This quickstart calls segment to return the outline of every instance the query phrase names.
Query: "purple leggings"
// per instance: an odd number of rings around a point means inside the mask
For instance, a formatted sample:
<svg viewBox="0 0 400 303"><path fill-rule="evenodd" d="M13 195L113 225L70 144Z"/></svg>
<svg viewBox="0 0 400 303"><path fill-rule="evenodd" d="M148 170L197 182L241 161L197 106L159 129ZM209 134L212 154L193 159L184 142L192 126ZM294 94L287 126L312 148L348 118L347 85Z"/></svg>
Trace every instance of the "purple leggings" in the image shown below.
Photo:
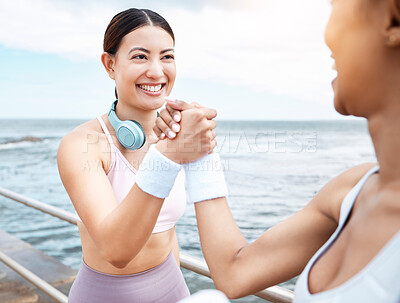
<svg viewBox="0 0 400 303"><path fill-rule="evenodd" d="M172 253L171 253L164 262L155 267L140 273L128 275L112 275L99 272L94 270L86 265L83 260L76 278L71 288L69 295L68 303L144 303L157 302L174 303L186 297L190 296L190 294L181 272Z"/></svg>

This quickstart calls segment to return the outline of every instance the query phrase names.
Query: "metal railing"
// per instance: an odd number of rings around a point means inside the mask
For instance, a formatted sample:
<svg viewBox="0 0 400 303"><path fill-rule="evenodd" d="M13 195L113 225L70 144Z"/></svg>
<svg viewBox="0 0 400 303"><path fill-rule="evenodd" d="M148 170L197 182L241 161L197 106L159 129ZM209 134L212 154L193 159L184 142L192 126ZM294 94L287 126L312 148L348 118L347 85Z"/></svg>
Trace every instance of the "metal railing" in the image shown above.
<svg viewBox="0 0 400 303"><path fill-rule="evenodd" d="M2 252L0 250L0 261L2 262L24 278L30 282L45 293L58 302L63 303L68 303L68 297L48 283L24 267Z"/></svg>
<svg viewBox="0 0 400 303"><path fill-rule="evenodd" d="M72 224L77 225L78 216L74 214L61 209L33 199L24 196L4 188L0 187L0 195L53 216ZM65 303L67 302L67 297L48 283L44 281L10 258L3 253L0 252L0 260L4 263L58 302ZM274 303L290 303L293 299L293 292L285 288L278 286L273 286L254 294L254 295ZM203 260L184 254L180 253L180 259L181 267L207 277L211 277L207 264Z"/></svg>

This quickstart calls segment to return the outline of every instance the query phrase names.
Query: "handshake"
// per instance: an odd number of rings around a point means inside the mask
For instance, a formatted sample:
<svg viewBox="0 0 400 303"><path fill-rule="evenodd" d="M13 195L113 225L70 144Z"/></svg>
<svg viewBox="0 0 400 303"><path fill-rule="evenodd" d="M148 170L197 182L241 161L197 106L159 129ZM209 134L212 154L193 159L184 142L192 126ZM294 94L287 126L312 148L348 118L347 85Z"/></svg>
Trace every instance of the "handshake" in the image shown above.
<svg viewBox="0 0 400 303"><path fill-rule="evenodd" d="M161 110L160 115L157 119L153 129L160 141L157 144L157 149L163 153L166 157L175 162L181 164L193 162L209 154L217 146L215 129L216 127L216 122L212 120L217 116L217 112L213 109L203 107L196 103L189 104L183 101L174 100L170 98L166 98L167 102L166 108Z"/></svg>
<svg viewBox="0 0 400 303"><path fill-rule="evenodd" d="M186 186L188 201L194 203L227 196L227 188L219 156L211 151L216 147L215 132L216 122L212 120L217 114L215 110L202 107L195 103L189 104L185 102L167 99L167 107L161 111L153 129L159 139L158 143L150 147L140 166L136 179L136 184L145 192L158 198L167 198L178 174L183 167L185 172Z"/></svg>

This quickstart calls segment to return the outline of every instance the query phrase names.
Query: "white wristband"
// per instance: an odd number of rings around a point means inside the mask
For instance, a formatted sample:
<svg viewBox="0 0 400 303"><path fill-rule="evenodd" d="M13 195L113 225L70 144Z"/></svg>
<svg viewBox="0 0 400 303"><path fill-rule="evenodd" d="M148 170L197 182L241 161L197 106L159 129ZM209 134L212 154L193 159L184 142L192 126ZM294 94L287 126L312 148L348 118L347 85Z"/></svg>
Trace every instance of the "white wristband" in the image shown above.
<svg viewBox="0 0 400 303"><path fill-rule="evenodd" d="M183 166L171 160L158 151L154 143L149 149L140 165L135 181L139 188L151 195L160 198L166 198L169 194L175 182L175 180L182 167Z"/></svg>
<svg viewBox="0 0 400 303"><path fill-rule="evenodd" d="M228 192L226 183L219 155L215 153L212 153L192 163L182 164L185 170L186 180L186 187L188 202L194 203L217 198L227 196Z"/></svg>

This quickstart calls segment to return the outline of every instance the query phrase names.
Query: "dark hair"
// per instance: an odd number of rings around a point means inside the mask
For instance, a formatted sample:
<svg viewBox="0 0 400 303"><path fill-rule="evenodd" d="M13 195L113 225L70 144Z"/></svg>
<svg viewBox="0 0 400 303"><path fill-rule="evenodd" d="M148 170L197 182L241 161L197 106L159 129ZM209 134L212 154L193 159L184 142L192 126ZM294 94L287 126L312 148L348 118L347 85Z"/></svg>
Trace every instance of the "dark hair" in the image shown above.
<svg viewBox="0 0 400 303"><path fill-rule="evenodd" d="M165 30L172 38L175 44L175 39L174 34L170 26L166 20L161 16L155 12L147 9L142 9L130 8L115 15L107 27L106 31L105 31L103 47L105 53L106 52L115 55L117 52L121 42L124 36L128 34L134 30L147 25L153 26L157 26Z"/></svg>

